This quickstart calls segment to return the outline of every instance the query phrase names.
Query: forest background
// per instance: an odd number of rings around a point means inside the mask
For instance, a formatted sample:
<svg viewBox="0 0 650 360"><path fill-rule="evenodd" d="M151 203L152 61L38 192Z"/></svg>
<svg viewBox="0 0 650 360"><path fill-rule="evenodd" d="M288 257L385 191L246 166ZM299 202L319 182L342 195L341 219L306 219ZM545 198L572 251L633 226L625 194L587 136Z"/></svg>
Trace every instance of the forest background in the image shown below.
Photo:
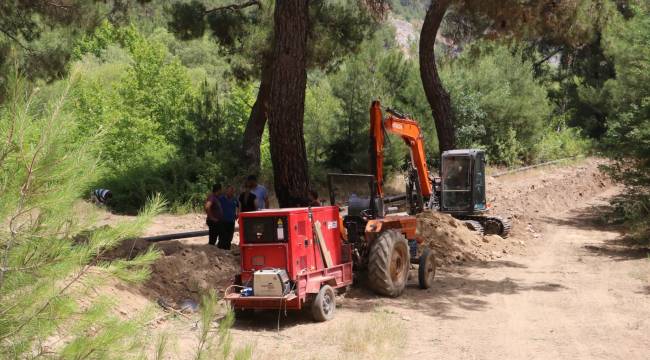
<svg viewBox="0 0 650 360"><path fill-rule="evenodd" d="M213 182L239 185L252 167L242 162L242 138L259 89L260 63L273 29L273 3L231 11L208 11L230 3L222 1L175 1L86 2L74 9L24 9L9 2L4 7L1 42L0 102L7 103L11 74L17 71L28 80L36 112L60 93L72 68L79 73L64 109L76 120L71 142L97 137L102 144L93 148L101 164L98 175L81 194L98 187L112 189L114 211L133 212L142 207L148 196L161 192L175 212L190 211L200 205ZM638 30L647 25L647 6L640 2L600 2L596 18L574 20L597 23L579 43L557 46L515 37L494 39L469 32L461 15L450 10L442 24L436 44L436 59L442 80L452 99L458 148L485 148L490 165L513 167L600 151L621 158L636 150L621 151L628 138L642 130L629 128L647 119L647 68L647 33ZM315 40L310 48L304 118L304 137L312 187L321 188L329 171L368 172L368 107L373 98L418 120L424 131L430 167L435 168L439 155L437 133L421 83L417 52L418 34L428 6L427 1L393 0L387 13L378 20L358 2L316 1L310 5L311 35ZM407 163L408 151L399 139L392 139L387 151L388 176L400 176ZM274 188L268 131L263 131L259 172L262 182Z"/></svg>

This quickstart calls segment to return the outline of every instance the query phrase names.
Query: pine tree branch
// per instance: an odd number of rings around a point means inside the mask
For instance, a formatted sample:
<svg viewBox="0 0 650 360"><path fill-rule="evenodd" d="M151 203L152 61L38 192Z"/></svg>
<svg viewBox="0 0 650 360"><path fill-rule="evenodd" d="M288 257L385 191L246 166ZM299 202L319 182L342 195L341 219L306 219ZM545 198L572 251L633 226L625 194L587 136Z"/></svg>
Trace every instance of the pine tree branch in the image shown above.
<svg viewBox="0 0 650 360"><path fill-rule="evenodd" d="M551 53L540 60L534 63L533 66L534 69L538 68L542 64L547 61L554 56L564 50L564 47L559 47L559 48L552 52Z"/></svg>
<svg viewBox="0 0 650 360"><path fill-rule="evenodd" d="M72 5L67 5L60 2L46 1L45 4L47 6L53 7L55 8L68 10L68 9L72 8Z"/></svg>
<svg viewBox="0 0 650 360"><path fill-rule="evenodd" d="M87 272L95 263L95 261L89 264L84 266L74 278L66 284L63 288L59 290L57 294L48 299L37 311L24 321L15 329L1 337L0 336L0 340L3 340L16 334L25 326L33 320L49 307L53 300L61 296Z"/></svg>
<svg viewBox="0 0 650 360"><path fill-rule="evenodd" d="M28 52L31 53L33 52L33 49L22 43L17 37L12 34L7 30L3 28L0 28L0 33L4 34L4 35L17 44L22 48Z"/></svg>
<svg viewBox="0 0 650 360"><path fill-rule="evenodd" d="M252 6L256 6L261 9L261 4L259 0L251 0L241 4L232 4L219 7L208 10L205 11L205 14L214 13L212 12L229 11L234 11L243 9Z"/></svg>
<svg viewBox="0 0 650 360"><path fill-rule="evenodd" d="M55 122L59 116L72 84L68 82L62 95L57 102L52 113L49 118L47 131L42 132L37 145L27 167L27 175L21 187L20 195L16 212L9 222L10 239L5 247L0 264L0 294L4 284L6 270L8 266L9 254L15 242L16 242L19 229L14 226L14 222L20 217L23 212L30 187L36 161L40 153L45 146L46 137ZM14 121L19 116L17 108L14 105L13 112ZM31 101L30 99L25 106L27 112ZM22 160L26 162L27 158Z"/></svg>

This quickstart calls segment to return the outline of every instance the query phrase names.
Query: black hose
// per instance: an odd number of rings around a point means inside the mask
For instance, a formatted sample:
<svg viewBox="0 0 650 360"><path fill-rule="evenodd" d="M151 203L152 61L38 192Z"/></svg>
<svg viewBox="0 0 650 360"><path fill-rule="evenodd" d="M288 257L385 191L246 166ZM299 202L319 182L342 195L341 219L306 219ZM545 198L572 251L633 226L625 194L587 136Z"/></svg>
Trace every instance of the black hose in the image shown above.
<svg viewBox="0 0 650 360"><path fill-rule="evenodd" d="M181 239L196 237L200 237L209 235L209 230L203 230L201 231L194 231L190 232L178 233L159 235L146 237L142 237L139 239L151 242L156 242Z"/></svg>

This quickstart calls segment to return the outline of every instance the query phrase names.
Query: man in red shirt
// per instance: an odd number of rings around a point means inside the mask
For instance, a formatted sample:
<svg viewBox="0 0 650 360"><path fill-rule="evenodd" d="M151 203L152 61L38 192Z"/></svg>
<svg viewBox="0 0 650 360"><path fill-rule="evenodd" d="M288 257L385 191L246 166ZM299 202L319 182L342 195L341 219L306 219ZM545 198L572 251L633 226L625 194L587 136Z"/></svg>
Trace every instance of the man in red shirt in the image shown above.
<svg viewBox="0 0 650 360"><path fill-rule="evenodd" d="M216 245L221 230L223 214L222 208L219 200L222 190L222 185L218 183L213 185L212 192L208 196L204 207L207 215L206 220L209 230L209 245Z"/></svg>

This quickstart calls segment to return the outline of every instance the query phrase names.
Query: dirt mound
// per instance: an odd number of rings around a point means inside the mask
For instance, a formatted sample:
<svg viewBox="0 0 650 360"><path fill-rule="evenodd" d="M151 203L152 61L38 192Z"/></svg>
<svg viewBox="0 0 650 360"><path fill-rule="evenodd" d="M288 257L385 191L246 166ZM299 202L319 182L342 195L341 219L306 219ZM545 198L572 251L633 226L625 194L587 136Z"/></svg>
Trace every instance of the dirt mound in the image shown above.
<svg viewBox="0 0 650 360"><path fill-rule="evenodd" d="M487 195L488 201L491 205L491 213L500 215L511 219L513 226L512 235L521 239L537 238L541 236L538 232L540 227L539 222L548 217L574 207L580 203L601 193L611 186L611 180L599 170L599 166L607 164L606 160L595 158L587 158L569 166L564 165L550 166L495 178L487 177Z"/></svg>
<svg viewBox="0 0 650 360"><path fill-rule="evenodd" d="M483 261L501 257L505 254L510 252L520 244L518 240L510 239L504 239L497 235L482 236L475 232L468 229L463 222L443 213L427 211L418 215L418 235L424 239L424 244L433 250L439 264L448 264L467 261Z"/></svg>
<svg viewBox="0 0 650 360"><path fill-rule="evenodd" d="M177 306L182 301L188 299L199 300L201 293L210 288L221 291L231 284L234 277L239 272L239 256L230 251L219 249L211 245L180 241L161 242L153 245L145 241L139 240L125 241L118 249L111 252L107 257L114 258L131 258L146 250L151 245L161 250L162 256L151 266L151 275L148 281L138 286L136 290L150 299L156 301L160 299L173 306Z"/></svg>
<svg viewBox="0 0 650 360"><path fill-rule="evenodd" d="M426 212L418 215L418 232L428 246L433 249L440 264L469 261L484 261L502 257L506 254L523 253L527 241L534 239L541 239L542 235L538 230L545 218L575 206L584 199L588 199L600 193L610 186L610 180L599 170L599 166L605 164L605 159L587 158L571 166L552 166L495 178L487 177L487 197L491 207L490 214L499 215L510 220L513 226L510 237L504 239L496 235L482 237L468 229L464 223L446 214L435 212Z"/></svg>

